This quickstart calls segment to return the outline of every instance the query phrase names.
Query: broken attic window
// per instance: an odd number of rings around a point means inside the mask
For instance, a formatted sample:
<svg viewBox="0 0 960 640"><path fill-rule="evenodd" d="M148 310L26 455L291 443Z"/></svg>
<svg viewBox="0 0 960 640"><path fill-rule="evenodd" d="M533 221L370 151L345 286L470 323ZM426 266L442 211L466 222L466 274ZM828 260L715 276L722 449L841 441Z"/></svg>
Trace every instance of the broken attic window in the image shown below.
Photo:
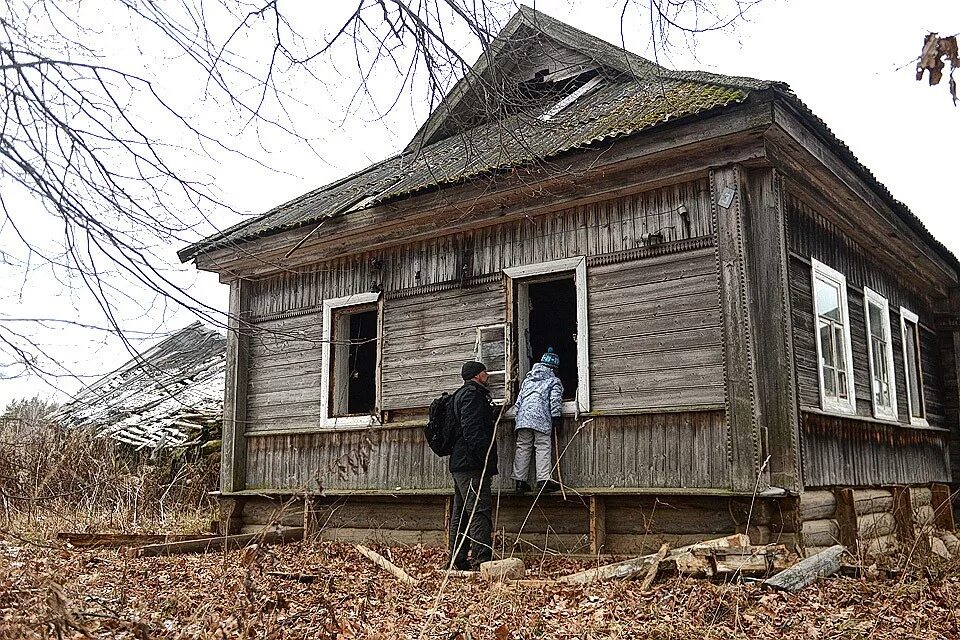
<svg viewBox="0 0 960 640"><path fill-rule="evenodd" d="M600 84L601 78L593 72L593 76L570 93L566 95L555 104L538 117L542 121L549 121L560 113L580 98L588 93ZM578 78L571 79L573 82L583 76L578 76Z"/></svg>

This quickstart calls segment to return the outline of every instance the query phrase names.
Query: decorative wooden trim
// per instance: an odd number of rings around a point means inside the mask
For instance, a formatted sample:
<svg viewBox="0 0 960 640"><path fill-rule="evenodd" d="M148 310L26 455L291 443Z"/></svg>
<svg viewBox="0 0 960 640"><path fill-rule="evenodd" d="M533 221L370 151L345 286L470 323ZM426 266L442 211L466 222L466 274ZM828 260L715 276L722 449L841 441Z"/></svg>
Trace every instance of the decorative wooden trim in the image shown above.
<svg viewBox="0 0 960 640"><path fill-rule="evenodd" d="M249 281L238 279L231 282L230 291L225 373L225 385L222 435L221 490L228 492L244 489L246 444L244 433L246 424L250 329L247 319L247 309Z"/></svg>
<svg viewBox="0 0 960 640"><path fill-rule="evenodd" d="M498 281L501 277L501 273L490 273L463 279L457 279L386 292L383 297L387 300L395 300L429 294L454 289L464 289L480 285Z"/></svg>
<svg viewBox="0 0 960 640"><path fill-rule="evenodd" d="M589 256L587 258L587 266L603 266L617 263L633 261L648 258L709 248L715 246L715 238L710 236L697 237L616 252Z"/></svg>
<svg viewBox="0 0 960 640"><path fill-rule="evenodd" d="M323 307L322 302L321 304L303 308L281 312L252 316L248 319L251 324L256 324L271 321L305 316L313 314L322 313Z"/></svg>
<svg viewBox="0 0 960 640"><path fill-rule="evenodd" d="M718 285L718 300L723 321L724 371L728 459L731 463L731 487L737 491L756 487L760 470L760 449L755 355L753 351L746 257L744 243L744 203L745 182L740 165L733 165L711 171L710 180L712 212L716 237L716 258ZM769 477L760 479L760 485L766 485Z"/></svg>

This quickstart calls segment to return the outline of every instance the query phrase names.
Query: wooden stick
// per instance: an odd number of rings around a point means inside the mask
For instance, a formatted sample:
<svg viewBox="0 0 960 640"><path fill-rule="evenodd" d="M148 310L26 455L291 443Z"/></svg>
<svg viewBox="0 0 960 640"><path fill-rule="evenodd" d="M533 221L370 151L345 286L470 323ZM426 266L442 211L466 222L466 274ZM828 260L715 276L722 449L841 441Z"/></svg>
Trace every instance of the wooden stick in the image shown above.
<svg viewBox="0 0 960 640"><path fill-rule="evenodd" d="M393 575L402 582L410 586L417 586L419 581L411 577L402 569L391 562L381 555L366 547L358 544L356 548L361 554L370 560L375 564Z"/></svg>
<svg viewBox="0 0 960 640"><path fill-rule="evenodd" d="M653 560L641 585L640 592L645 592L649 589L656 577L659 571L660 562L665 558L669 551L669 544L664 543L660 548Z"/></svg>
<svg viewBox="0 0 960 640"><path fill-rule="evenodd" d="M556 430L552 430L552 438L556 463L558 478L562 496L566 502L567 497L563 481L560 463L560 453L557 434L556 435Z"/></svg>
<svg viewBox="0 0 960 640"><path fill-rule="evenodd" d="M277 543L301 540L304 534L303 528L289 528L278 531L263 531L255 533L233 535L149 545L127 550L127 557L131 558L194 552L204 552L243 547L252 542L261 543Z"/></svg>

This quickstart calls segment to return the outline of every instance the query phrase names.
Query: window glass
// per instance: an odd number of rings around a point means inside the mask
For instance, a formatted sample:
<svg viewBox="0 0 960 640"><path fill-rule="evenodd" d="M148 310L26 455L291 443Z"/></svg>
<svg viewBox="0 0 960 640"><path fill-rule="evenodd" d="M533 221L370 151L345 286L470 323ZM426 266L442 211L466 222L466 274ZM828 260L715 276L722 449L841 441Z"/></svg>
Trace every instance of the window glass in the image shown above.
<svg viewBox="0 0 960 640"><path fill-rule="evenodd" d="M853 413L855 406L852 373L852 355L850 351L850 341L845 279L843 275L813 259L813 288L814 308L816 316L819 375L821 386L821 406L825 409Z"/></svg>
<svg viewBox="0 0 960 640"><path fill-rule="evenodd" d="M905 329L904 334L906 373L910 406L910 414L912 418L924 418L924 413L922 402L922 384L920 372L917 324L914 322L905 320L904 325Z"/></svg>

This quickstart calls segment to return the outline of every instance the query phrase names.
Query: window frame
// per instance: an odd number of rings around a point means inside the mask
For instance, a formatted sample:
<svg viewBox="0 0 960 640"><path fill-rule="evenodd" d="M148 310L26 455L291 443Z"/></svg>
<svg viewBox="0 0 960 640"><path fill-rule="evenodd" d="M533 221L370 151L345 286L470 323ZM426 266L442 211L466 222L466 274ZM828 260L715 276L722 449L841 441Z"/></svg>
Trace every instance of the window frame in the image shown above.
<svg viewBox="0 0 960 640"><path fill-rule="evenodd" d="M376 383L374 412L369 415L330 416L330 397L332 378L332 360L331 345L333 329L333 312L352 307L363 307L378 303L377 314L377 361L381 362L382 334L382 309L380 303L381 294L377 292L356 294L324 300L322 316L321 379L321 397L320 426L324 429L345 429L380 425L380 419L376 407L380 407L380 384ZM379 364L377 374L379 378Z"/></svg>
<svg viewBox="0 0 960 640"><path fill-rule="evenodd" d="M866 286L864 286L864 311L868 352L870 392L871 403L874 417L884 420L898 422L898 411L896 391L896 378L893 357L893 349L889 305L888 299ZM871 304L879 308L885 321L884 336L886 344L885 353L881 356L886 364L888 380L888 388L890 399L890 404L887 408L877 404L875 392L873 387L875 380L875 367L878 355L874 353L870 308Z"/></svg>
<svg viewBox="0 0 960 640"><path fill-rule="evenodd" d="M842 273L815 259L811 259L811 293L814 315L813 319L817 361L817 369L821 409L826 412L831 412L846 415L856 415L856 399L850 323L849 318L849 302L845 277ZM848 394L847 400L826 397L823 367L823 350L820 327L820 311L817 299L817 279L822 279L838 288L843 326L844 360L846 367Z"/></svg>
<svg viewBox="0 0 960 640"><path fill-rule="evenodd" d="M918 315L907 308L900 306L900 317L901 339L904 359L904 373L905 389L907 400L906 407L911 426L925 427L929 426L926 413L921 348L920 324ZM918 379L919 405L922 415L916 418L912 412L912 399L910 386L906 332L908 321L916 327L915 342L916 371Z"/></svg>
<svg viewBox="0 0 960 640"><path fill-rule="evenodd" d="M516 293L518 285L522 285L524 279L569 272L573 275L577 298L577 365L578 386L575 400L563 402L562 415L573 415L590 412L589 337L587 276L585 256L580 256L502 269L503 273L510 279L508 294L512 300ZM519 316L513 324L517 332L513 342L519 365L526 353L526 341L520 339L520 332L525 324ZM517 378L521 380L526 373L521 366L518 370Z"/></svg>

